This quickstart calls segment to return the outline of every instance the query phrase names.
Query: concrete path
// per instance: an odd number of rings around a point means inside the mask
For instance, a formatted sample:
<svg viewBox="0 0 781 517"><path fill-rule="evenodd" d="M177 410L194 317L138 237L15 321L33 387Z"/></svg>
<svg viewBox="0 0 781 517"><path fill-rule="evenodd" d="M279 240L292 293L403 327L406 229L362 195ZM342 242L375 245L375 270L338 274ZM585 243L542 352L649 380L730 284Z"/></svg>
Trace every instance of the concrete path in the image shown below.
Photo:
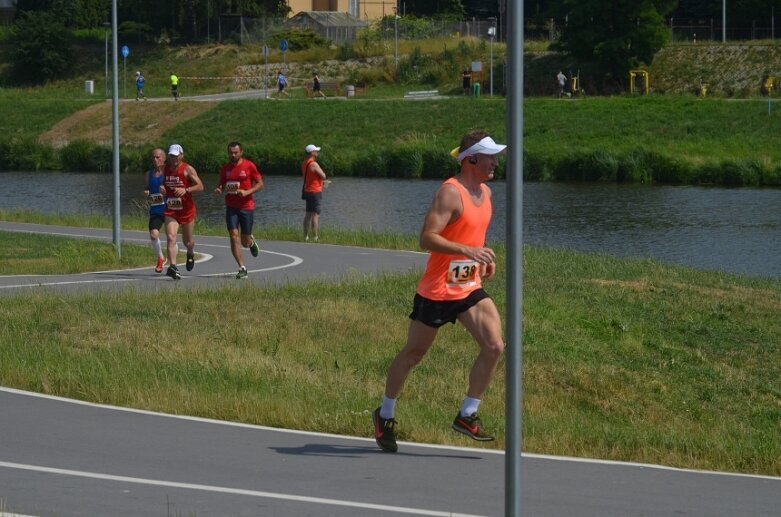
<svg viewBox="0 0 781 517"><path fill-rule="evenodd" d="M397 454L382 453L370 439L299 432L103 406L0 388L0 497L6 512L44 516L128 516L155 515L324 517L398 515L503 515L504 454L493 451L402 443ZM525 455L522 461L522 497L524 516L628 517L633 516L778 516L781 505L781 479L669 469L655 466ZM366 413L367 433L372 426Z"/></svg>
<svg viewBox="0 0 781 517"><path fill-rule="evenodd" d="M374 275L382 272L419 271L424 267L428 254L417 252L384 250L317 243L265 241L259 238L261 251L256 259L245 249L245 263L250 273L248 281L261 285L275 285L319 279L332 281L358 275ZM209 237L196 235L196 253L202 254L192 272L187 272L181 263L179 268L183 278L177 282L153 270L154 257L150 246L150 266L146 268L116 271L108 271L70 275L42 275L0 276L0 295L18 293L41 287L69 291L130 288L158 290L162 289L211 288L238 281L234 278L238 267L230 252L227 231L225 237ZM107 229L93 229L5 222L0 221L0 231L17 232L22 240L26 233L32 233L98 239L111 242L113 233ZM121 231L121 241L145 245L149 242L148 232L138 231ZM179 247L184 249L180 236Z"/></svg>

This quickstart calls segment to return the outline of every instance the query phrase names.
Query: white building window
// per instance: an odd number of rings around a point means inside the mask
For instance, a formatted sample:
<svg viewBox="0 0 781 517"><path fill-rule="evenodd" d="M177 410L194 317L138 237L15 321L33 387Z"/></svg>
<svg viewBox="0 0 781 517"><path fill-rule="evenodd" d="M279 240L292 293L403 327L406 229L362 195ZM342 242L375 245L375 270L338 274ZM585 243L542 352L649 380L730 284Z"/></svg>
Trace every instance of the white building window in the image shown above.
<svg viewBox="0 0 781 517"><path fill-rule="evenodd" d="M358 17L360 17L360 15L359 0L349 0L348 5L348 13L353 16Z"/></svg>

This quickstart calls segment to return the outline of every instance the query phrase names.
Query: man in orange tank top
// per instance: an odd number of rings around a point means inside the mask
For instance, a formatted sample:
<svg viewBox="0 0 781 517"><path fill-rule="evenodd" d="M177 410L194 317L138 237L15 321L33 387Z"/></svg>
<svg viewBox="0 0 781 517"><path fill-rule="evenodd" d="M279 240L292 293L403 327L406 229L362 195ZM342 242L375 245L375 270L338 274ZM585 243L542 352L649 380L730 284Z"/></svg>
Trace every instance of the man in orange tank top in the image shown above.
<svg viewBox="0 0 781 517"><path fill-rule="evenodd" d="M182 239L187 249L186 262L186 271L191 271L194 266L194 240L193 236L196 217L196 209L191 193L203 191L204 187L194 168L183 160L183 149L179 144L174 144L169 147L163 187L166 200L165 217L164 221L167 238L167 249L169 265L166 275L176 280L180 279L181 275L176 264L177 248L177 236L180 224L182 228Z"/></svg>
<svg viewBox="0 0 781 517"><path fill-rule="evenodd" d="M376 442L383 451L397 452L395 428L395 403L411 370L420 362L432 345L440 326L459 320L479 345L479 353L470 372L468 391L461 407L452 424L454 430L479 441L489 441L495 438L484 431L477 412L482 397L491 381L504 348L500 316L494 302L482 288L482 279L491 279L495 273L495 252L485 245L486 232L492 215L491 191L484 183L493 178L499 155L507 147L496 143L484 132L473 132L464 136L458 149L459 173L445 182L438 190L426 215L420 237L420 246L431 252L426 269L418 285L411 313L406 345L397 355L389 368L383 401L373 414Z"/></svg>

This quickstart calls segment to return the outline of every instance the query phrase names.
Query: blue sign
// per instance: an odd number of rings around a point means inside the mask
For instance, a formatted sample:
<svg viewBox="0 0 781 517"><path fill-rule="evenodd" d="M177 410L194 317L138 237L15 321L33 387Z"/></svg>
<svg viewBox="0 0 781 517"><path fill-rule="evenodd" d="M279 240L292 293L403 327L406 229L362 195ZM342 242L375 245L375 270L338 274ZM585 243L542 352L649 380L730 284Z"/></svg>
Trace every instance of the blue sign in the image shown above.
<svg viewBox="0 0 781 517"><path fill-rule="evenodd" d="M130 53L129 47L127 46L122 46L121 51L123 57L126 58Z"/></svg>
<svg viewBox="0 0 781 517"><path fill-rule="evenodd" d="M285 52L288 50L288 41L284 39L281 39L279 43L279 47L280 51Z"/></svg>

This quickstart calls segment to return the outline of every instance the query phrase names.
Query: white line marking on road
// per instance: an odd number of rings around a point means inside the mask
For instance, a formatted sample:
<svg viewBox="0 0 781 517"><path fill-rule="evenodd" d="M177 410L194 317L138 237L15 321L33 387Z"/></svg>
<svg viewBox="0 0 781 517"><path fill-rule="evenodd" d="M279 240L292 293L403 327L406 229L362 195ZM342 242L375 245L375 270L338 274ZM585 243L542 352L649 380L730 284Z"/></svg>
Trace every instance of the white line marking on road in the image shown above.
<svg viewBox="0 0 781 517"><path fill-rule="evenodd" d="M206 423L235 427L277 432L281 433L330 438L371 443L375 443L374 438L367 438L299 430L276 428L244 423L219 420L183 415L178 415L95 403L51 395L44 394L0 386L0 391L18 395L57 401L67 403L117 411ZM528 453L523 453L522 457L556 461L610 465L663 470L675 472L759 479L781 482L781 477L764 475L689 469L661 465L598 459ZM463 447L444 445L407 442L399 441L399 445L407 447L427 448L497 455L504 455L505 451L501 450ZM371 413L366 412L368 419Z"/></svg>
<svg viewBox="0 0 781 517"><path fill-rule="evenodd" d="M146 485L212 492L291 501L298 502L338 506L408 514L448 517L452 516L465 517L480 517L468 514L459 514L448 511L437 511L414 508L322 498L236 488L158 480L106 474L15 463L0 461L0 467L13 469L94 479Z"/></svg>

